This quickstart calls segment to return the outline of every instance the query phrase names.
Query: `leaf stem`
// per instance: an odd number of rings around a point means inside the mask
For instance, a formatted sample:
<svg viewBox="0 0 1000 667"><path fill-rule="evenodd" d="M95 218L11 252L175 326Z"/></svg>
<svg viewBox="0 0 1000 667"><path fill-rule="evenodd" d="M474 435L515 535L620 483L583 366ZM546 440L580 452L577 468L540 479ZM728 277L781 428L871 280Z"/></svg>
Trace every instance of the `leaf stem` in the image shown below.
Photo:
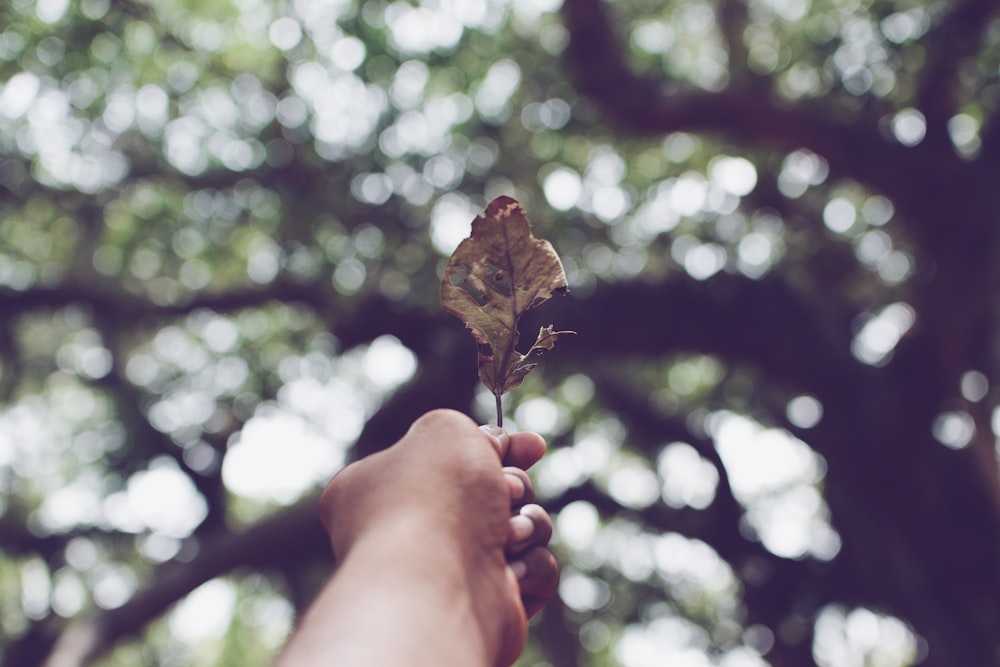
<svg viewBox="0 0 1000 667"><path fill-rule="evenodd" d="M502 415L501 394L495 393L496 406L497 418L497 425L498 429L503 427L502 421L503 419Z"/></svg>

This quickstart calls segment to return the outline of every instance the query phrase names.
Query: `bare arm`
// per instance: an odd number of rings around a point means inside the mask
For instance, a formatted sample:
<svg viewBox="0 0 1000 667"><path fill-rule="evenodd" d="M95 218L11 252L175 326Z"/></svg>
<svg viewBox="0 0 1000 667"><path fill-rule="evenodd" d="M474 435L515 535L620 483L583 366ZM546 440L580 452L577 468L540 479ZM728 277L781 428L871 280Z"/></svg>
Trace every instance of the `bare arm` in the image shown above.
<svg viewBox="0 0 1000 667"><path fill-rule="evenodd" d="M515 661L524 646L527 616L536 612L555 591L559 572L554 559L545 546L551 534L551 520L541 508L530 504L532 489L524 470L544 454L545 442L535 434L488 433L459 412L435 411L423 416L395 446L354 464L338 474L323 493L324 521L341 565L318 596L277 662L280 667L332 665L398 665L404 667L505 667Z"/></svg>

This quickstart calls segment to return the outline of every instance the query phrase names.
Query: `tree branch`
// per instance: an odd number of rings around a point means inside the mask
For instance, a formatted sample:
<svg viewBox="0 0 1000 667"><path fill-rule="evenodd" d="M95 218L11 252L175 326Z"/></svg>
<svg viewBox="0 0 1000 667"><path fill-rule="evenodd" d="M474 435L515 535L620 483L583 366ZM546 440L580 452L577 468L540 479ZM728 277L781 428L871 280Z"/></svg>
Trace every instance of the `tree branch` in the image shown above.
<svg viewBox="0 0 1000 667"><path fill-rule="evenodd" d="M1000 8L995 0L957 0L941 14L939 21L921 40L926 46L926 62L921 73L921 83L917 98L917 106L925 116L927 123L927 136L925 141L938 141L950 144L946 123L958 108L958 72L964 60L973 56L982 45L980 40L990 26L990 19Z"/></svg>
<svg viewBox="0 0 1000 667"><path fill-rule="evenodd" d="M225 292L200 292L192 294L190 298L177 304L161 305L135 294L120 289L109 284L101 285L64 284L54 288L38 287L21 292L0 286L0 310L7 318L14 318L28 313L52 311L71 305L79 305L116 316L117 321L140 324L147 318L179 317L201 309L209 309L219 313L234 312L244 308L263 306L272 301L286 303L303 303L316 306L328 304L331 299L325 298L322 287L314 284L277 281L269 285L258 288L243 288Z"/></svg>
<svg viewBox="0 0 1000 667"><path fill-rule="evenodd" d="M899 210L920 216L930 196L954 178L948 176L957 170L964 173L968 169L952 152L942 156L923 143L909 148L885 139L879 128L880 119L874 111L860 117L838 118L828 103L809 102L784 103L753 88L730 87L718 92L691 90L667 93L659 83L637 76L626 63L623 49L603 0L565 0L562 12L570 37L567 55L579 90L590 97L622 131L658 135L676 131L704 132L724 137L739 144L791 150L803 147L823 156L836 174L849 176L890 196Z"/></svg>
<svg viewBox="0 0 1000 667"><path fill-rule="evenodd" d="M644 358L684 351L712 354L733 365L744 363L766 372L775 381L821 396L829 386L861 386L874 370L861 365L850 355L851 332L843 322L838 329L829 325L807 295L801 295L780 275L770 274L758 280L720 273L703 282L681 276L657 282L636 281L627 283L601 284L583 300L573 296L547 303L545 318L582 334L566 340L555 354L590 367L598 359ZM531 314L523 327L530 329L537 315Z"/></svg>
<svg viewBox="0 0 1000 667"><path fill-rule="evenodd" d="M747 7L746 0L720 0L716 9L717 19L726 47L728 55L728 68L730 81L760 83L764 79L757 79L749 67L749 54L744 41L744 32L748 23Z"/></svg>
<svg viewBox="0 0 1000 667"><path fill-rule="evenodd" d="M284 568L320 554L326 546L326 539L318 525L318 507L315 497L274 515L241 533L220 535L199 551L197 556L187 563L167 563L157 568L148 585L120 607L95 613L83 621L71 624L60 636L46 663L46 667L76 667L90 664L106 653L120 640L140 633L147 623L160 616L172 605L203 583L242 566L264 567L277 566Z"/></svg>

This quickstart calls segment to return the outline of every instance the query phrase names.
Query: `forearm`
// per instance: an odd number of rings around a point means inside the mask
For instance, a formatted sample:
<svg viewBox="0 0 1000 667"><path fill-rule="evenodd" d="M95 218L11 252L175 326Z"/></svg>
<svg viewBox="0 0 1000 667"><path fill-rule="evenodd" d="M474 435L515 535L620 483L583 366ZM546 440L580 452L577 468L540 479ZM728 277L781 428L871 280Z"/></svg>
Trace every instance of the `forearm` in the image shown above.
<svg viewBox="0 0 1000 667"><path fill-rule="evenodd" d="M278 667L394 665L404 667L492 667L497 648L481 635L480 626L474 621L469 582L459 575L464 569L447 562L456 555L443 545L434 545L434 536L424 533L419 540L370 540L350 552L333 578L323 588L277 663Z"/></svg>

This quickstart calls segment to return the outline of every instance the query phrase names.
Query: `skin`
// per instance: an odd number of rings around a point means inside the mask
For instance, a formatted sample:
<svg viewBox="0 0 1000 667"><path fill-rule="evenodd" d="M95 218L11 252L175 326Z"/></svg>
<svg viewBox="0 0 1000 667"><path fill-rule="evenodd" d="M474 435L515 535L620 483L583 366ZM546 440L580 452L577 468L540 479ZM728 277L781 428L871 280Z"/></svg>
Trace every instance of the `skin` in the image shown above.
<svg viewBox="0 0 1000 667"><path fill-rule="evenodd" d="M508 434L494 427L479 427L462 413L438 409L418 418L404 437L390 448L352 464L336 475L321 496L321 514L340 566L307 612L276 663L280 667L309 667L325 665L398 665L404 667L507 667L517 659L524 647L528 621L556 591L559 566L546 546L553 532L549 515L533 501L533 489L525 470L541 458L547 445L534 433Z"/></svg>

